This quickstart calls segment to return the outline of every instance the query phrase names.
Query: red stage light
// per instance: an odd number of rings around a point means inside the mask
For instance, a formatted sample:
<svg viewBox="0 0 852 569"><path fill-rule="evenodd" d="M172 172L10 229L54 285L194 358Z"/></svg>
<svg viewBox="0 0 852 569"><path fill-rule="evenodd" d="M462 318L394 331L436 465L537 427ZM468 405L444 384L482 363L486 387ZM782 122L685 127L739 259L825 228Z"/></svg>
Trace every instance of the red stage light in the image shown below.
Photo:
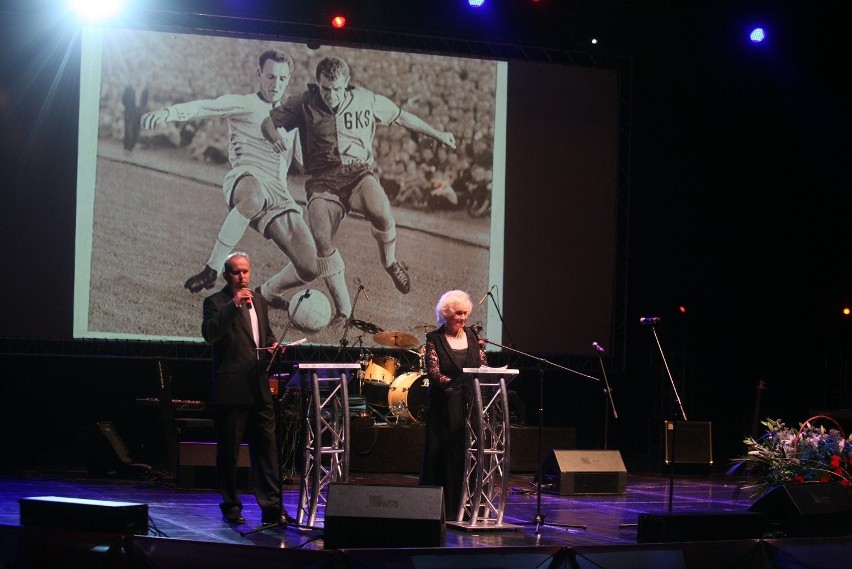
<svg viewBox="0 0 852 569"><path fill-rule="evenodd" d="M343 16L339 16L339 15L332 18L331 22L332 26L338 29L339 29L344 27L346 23L346 18Z"/></svg>

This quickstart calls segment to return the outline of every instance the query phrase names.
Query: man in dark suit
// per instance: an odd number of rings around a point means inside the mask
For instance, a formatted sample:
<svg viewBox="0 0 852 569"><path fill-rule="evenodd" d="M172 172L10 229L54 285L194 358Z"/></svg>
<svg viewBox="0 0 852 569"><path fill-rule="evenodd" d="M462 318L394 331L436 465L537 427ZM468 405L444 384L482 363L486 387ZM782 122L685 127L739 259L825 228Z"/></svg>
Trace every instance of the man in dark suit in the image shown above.
<svg viewBox="0 0 852 569"><path fill-rule="evenodd" d="M295 522L282 508L280 481L275 434L275 416L266 370L270 356L278 347L269 323L266 300L259 292L250 290L251 266L247 253L235 252L226 259L223 271L226 287L205 299L203 306L202 336L213 346L213 374L211 400L215 415L217 447L217 478L222 500L220 506L225 521L234 524L246 523L241 513L242 503L236 487L238 448L246 434L249 443L255 496L261 509L263 524Z"/></svg>

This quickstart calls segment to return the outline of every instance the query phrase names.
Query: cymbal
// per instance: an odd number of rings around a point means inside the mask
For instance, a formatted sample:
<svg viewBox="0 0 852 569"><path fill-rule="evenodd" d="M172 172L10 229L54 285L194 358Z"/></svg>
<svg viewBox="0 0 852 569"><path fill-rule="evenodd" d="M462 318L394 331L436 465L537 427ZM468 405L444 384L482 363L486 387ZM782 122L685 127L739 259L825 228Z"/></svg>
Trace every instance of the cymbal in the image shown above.
<svg viewBox="0 0 852 569"><path fill-rule="evenodd" d="M351 325L361 331L374 335L379 333L383 331L383 329L376 325L366 321L355 319L350 320Z"/></svg>
<svg viewBox="0 0 852 569"><path fill-rule="evenodd" d="M422 323L413 327L412 329L424 334L436 329L436 326L426 323Z"/></svg>
<svg viewBox="0 0 852 569"><path fill-rule="evenodd" d="M396 331L387 331L378 333L373 336L373 340L377 343L382 345L401 348L409 348L417 346L419 342L417 338L407 333Z"/></svg>

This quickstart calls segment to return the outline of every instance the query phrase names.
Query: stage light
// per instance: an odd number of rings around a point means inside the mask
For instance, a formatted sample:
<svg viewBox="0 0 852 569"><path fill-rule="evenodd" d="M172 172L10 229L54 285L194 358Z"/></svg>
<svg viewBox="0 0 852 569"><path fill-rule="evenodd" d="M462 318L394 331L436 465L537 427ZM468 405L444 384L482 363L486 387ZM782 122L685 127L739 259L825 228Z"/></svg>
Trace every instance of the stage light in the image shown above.
<svg viewBox="0 0 852 569"><path fill-rule="evenodd" d="M68 0L68 6L77 16L80 19L87 22L100 22L108 20L121 12L125 0Z"/></svg>
<svg viewBox="0 0 852 569"><path fill-rule="evenodd" d="M343 16L338 15L338 16L333 17L331 21L331 25L335 28L340 29L344 27L346 23L346 18Z"/></svg>
<svg viewBox="0 0 852 569"><path fill-rule="evenodd" d="M468 0L468 2L469 6L474 7L480 7L485 4L485 0Z"/></svg>
<svg viewBox="0 0 852 569"><path fill-rule="evenodd" d="M845 316L849 316L852 311L849 307L844 307L842 310L843 315Z"/></svg>
<svg viewBox="0 0 852 569"><path fill-rule="evenodd" d="M749 39L754 43L759 43L763 41L766 37L765 30L761 27L756 27L751 31L749 35Z"/></svg>

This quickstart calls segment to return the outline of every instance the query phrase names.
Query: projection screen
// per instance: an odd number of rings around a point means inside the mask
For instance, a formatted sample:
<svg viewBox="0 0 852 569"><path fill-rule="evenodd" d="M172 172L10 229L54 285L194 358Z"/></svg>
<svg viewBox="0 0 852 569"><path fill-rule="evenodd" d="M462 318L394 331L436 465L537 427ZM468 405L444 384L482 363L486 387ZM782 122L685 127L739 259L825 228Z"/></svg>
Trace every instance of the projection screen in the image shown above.
<svg viewBox="0 0 852 569"><path fill-rule="evenodd" d="M474 306L469 322L482 324L487 339L535 351L588 354L592 341L607 343L623 320L617 282L625 258L619 219L621 120L618 69L433 55L338 46L313 47L283 40L158 31L85 27L81 34L80 100L73 323L73 337L159 341L199 341L203 298L225 285L221 275L190 291L185 284L206 268L220 274L223 249L246 251L253 261L252 287L264 286L289 265L289 257L254 219L237 232L227 222L231 206L227 192L235 153L229 116L192 116L184 110L195 102L252 96L259 91L258 58L267 49L289 52L295 67L281 101L302 95L315 81L316 63L329 56L345 60L351 68L351 84L383 97L435 129L454 134L456 149L397 124L377 124L372 146L374 172L388 198L395 225L395 255L410 276L410 293L400 292L383 266L382 237L361 212L350 211L340 224L334 243L345 268L344 285L350 301L346 315L359 326L323 325L339 304L322 277L285 291L271 311L272 328L289 342L302 338L315 345L376 346L375 331L396 331L423 339L424 331L435 325L434 306L442 293L453 288L470 292ZM306 209L304 155L279 174L299 208ZM139 123L144 114L171 108L170 120L149 129ZM311 301L297 302L309 289Z"/></svg>

